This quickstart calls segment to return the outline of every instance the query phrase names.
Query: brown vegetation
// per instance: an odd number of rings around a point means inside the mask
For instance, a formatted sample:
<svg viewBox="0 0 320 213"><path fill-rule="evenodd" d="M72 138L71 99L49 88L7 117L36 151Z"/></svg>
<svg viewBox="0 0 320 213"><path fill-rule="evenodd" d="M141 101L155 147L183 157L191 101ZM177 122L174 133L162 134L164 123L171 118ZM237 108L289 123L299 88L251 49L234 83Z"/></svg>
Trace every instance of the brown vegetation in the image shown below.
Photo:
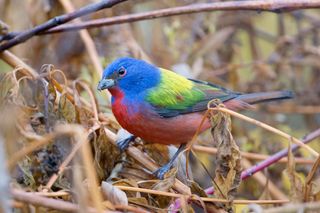
<svg viewBox="0 0 320 213"><path fill-rule="evenodd" d="M0 5L0 159L4 162L0 169L0 212L64 212L113 212L117 211L140 212L192 211L217 212L248 211L261 212L295 212L297 208L316 213L320 208L319 144L320 102L320 45L319 28L320 18L318 9L305 10L320 7L319 1L312 0L282 1L245 1L199 2L191 0L181 1L128 1L122 0L100 1L89 6L85 0L35 1L2 0ZM189 77L210 81L241 92L251 92L290 89L296 93L295 100L257 106L253 111L237 113L227 109L217 103L218 107L208 106L207 114L214 124L210 134L195 135L188 148L186 158L181 157L178 165L168 173L164 180L156 180L151 173L167 161L176 147L147 144L139 140L124 153L120 153L116 146L116 136L120 127L110 111L110 94L96 92L96 86L104 67L115 58L126 55L141 58ZM39 26L28 30L22 31L31 26ZM276 152L288 148L280 154Z"/></svg>

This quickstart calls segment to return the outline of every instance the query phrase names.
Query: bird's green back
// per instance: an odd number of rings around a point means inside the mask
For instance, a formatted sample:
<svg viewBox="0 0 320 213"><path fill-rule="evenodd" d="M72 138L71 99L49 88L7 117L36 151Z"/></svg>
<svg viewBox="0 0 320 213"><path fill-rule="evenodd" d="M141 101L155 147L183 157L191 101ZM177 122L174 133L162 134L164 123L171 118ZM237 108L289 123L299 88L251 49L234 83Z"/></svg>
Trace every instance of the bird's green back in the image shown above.
<svg viewBox="0 0 320 213"><path fill-rule="evenodd" d="M164 117L173 117L182 114L206 110L208 102L213 99L218 98L222 101L225 101L236 97L236 93L233 92L206 82L188 79L175 73L165 69L160 68L161 74L161 80L157 86L149 90L146 97L146 101L153 105L158 113L160 115Z"/></svg>

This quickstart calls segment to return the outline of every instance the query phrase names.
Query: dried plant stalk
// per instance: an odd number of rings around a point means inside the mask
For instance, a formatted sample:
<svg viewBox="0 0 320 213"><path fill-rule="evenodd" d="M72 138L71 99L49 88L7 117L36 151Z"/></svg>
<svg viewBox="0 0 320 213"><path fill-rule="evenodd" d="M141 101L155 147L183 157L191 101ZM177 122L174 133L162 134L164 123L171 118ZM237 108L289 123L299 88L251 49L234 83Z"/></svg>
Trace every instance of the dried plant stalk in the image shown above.
<svg viewBox="0 0 320 213"><path fill-rule="evenodd" d="M241 181L241 173L242 169L241 164L241 155L240 150L233 138L231 132L231 121L229 113L219 112L215 113L211 111L210 116L211 126L212 124L211 132L214 141L217 145L218 150L217 153L217 167L215 172L216 176L214 180L220 190L216 190L216 196L219 198L224 198L228 200L233 200L237 189ZM227 208L231 208L228 205Z"/></svg>

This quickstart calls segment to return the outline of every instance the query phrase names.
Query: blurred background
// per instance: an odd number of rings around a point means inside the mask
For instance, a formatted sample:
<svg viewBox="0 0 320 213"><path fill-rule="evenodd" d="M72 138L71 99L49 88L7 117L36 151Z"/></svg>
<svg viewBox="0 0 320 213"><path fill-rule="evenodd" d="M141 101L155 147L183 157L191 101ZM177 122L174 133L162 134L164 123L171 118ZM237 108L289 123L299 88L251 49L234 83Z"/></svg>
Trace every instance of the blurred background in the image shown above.
<svg viewBox="0 0 320 213"><path fill-rule="evenodd" d="M300 10L286 13L253 12L249 11L209 12L175 16L96 28L88 30L99 55L99 60L104 67L117 57L128 56L144 59L160 67L172 70L187 77L209 81L239 92L254 92L278 90L292 90L297 96L292 100L260 105L252 111L243 111L244 114L271 125L297 138L301 138L320 126L320 18L319 10ZM51 64L65 74L69 86L78 78L88 83L97 98L101 111L113 120L106 94L97 93L96 86L100 77L78 32L74 31L56 34L36 36L26 42L11 49L16 55L39 72L44 64ZM9 26L9 31L21 31L42 23L55 16L66 13L65 9L58 1L46 0L0 0L0 19ZM287 140L236 118L232 118L232 133L241 151L270 155L287 146ZM83 21L92 19L124 15L203 2L215 2L186 0L176 1L165 0L161 1L147 1L138 0L121 3L109 10L104 10L82 18ZM242 182L237 198L254 199L271 196L266 189L267 183L262 183L253 178ZM279 163L262 172L284 194L288 194L290 190L289 178L282 173L287 164ZM210 178L196 160L191 158L194 179L204 188L212 185ZM215 155L201 152L197 152L200 159L213 174L215 166ZM215 146L209 131L199 137L199 143L206 146ZM313 164L297 164L296 169L303 180ZM13 69L0 60L0 73L8 73ZM72 2L75 8L79 8L93 1L78 0ZM301 149L295 156L309 158L310 154ZM320 152L319 139L309 145ZM81 96L89 100L86 92L80 89ZM112 130L116 133L117 125L112 124ZM107 173L100 178L104 179L108 177ZM250 160L249 165L258 161ZM38 172L43 180L42 172Z"/></svg>

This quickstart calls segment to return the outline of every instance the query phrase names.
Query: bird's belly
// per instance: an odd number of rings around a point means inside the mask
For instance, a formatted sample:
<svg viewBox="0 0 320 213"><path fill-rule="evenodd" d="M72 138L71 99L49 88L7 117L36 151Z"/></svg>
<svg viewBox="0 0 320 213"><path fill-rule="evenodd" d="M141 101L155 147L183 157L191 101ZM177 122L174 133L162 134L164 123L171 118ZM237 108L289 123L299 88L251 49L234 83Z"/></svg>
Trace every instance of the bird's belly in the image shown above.
<svg viewBox="0 0 320 213"><path fill-rule="evenodd" d="M186 143L190 141L196 132L201 122L203 117L203 113L193 113L181 115L175 117L169 118L163 118L157 115L150 113L138 113L132 116L120 115L120 113L116 113L114 112L117 119L121 126L128 131L134 135L139 137L146 141L151 143L170 144L177 144ZM209 128L210 126L209 120L206 118L200 130L200 133ZM121 118L117 117L121 116Z"/></svg>

